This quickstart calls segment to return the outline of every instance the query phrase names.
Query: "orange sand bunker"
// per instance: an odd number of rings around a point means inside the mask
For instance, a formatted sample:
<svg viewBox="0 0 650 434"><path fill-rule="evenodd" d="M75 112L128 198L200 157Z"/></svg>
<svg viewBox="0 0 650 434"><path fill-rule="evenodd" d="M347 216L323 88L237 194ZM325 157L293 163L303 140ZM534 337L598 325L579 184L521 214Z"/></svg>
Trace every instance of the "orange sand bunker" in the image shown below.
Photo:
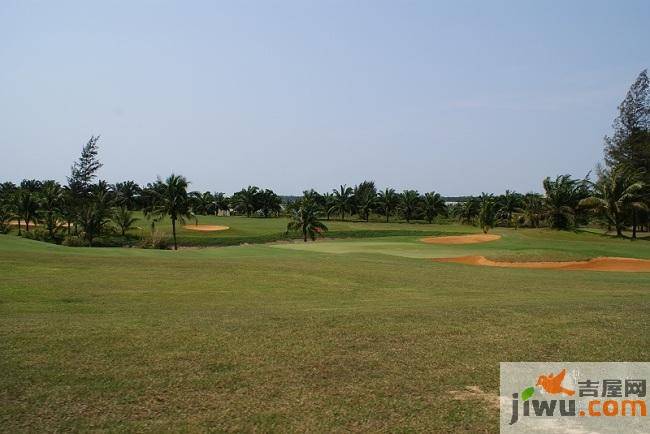
<svg viewBox="0 0 650 434"><path fill-rule="evenodd" d="M214 225L185 225L184 228L190 230L209 232L214 231L219 231L228 230L229 228L228 226Z"/></svg>
<svg viewBox="0 0 650 434"><path fill-rule="evenodd" d="M490 234L473 234L469 235L449 236L433 237L429 237L423 238L419 241L430 244L445 244L449 245L468 244L481 243L493 241L500 239L501 237L500 235Z"/></svg>
<svg viewBox="0 0 650 434"><path fill-rule="evenodd" d="M578 270L607 271L632 272L650 272L650 260L629 258L611 257L598 257L587 261L543 262L509 262L493 261L488 259L483 256L463 256L452 258L437 258L432 260L435 262L450 262L471 265L475 265L510 268L547 269Z"/></svg>

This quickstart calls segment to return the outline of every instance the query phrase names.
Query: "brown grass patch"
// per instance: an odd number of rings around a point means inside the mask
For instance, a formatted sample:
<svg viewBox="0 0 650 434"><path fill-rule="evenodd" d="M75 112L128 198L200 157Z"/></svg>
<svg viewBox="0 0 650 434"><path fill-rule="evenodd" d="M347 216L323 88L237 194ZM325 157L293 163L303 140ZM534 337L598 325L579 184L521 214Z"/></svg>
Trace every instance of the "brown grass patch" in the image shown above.
<svg viewBox="0 0 650 434"><path fill-rule="evenodd" d="M650 272L650 260L644 259L613 257L601 257L595 258L585 261L557 261L535 262L515 262L495 261L488 259L483 256L464 256L452 258L437 258L432 260L435 262L448 262L464 264L508 268L545 269L580 270L603 271L632 272Z"/></svg>
<svg viewBox="0 0 650 434"><path fill-rule="evenodd" d="M470 244L481 243L493 241L500 239L501 237L500 235L492 234L472 234L468 235L451 236L431 237L426 237L419 240L429 244L445 244L449 245Z"/></svg>
<svg viewBox="0 0 650 434"><path fill-rule="evenodd" d="M209 232L216 231L221 231L230 229L229 226L215 225L185 225L184 228L185 229L197 231Z"/></svg>
<svg viewBox="0 0 650 434"><path fill-rule="evenodd" d="M499 410L500 406L500 401L499 396L489 393L482 391L479 386L466 386L464 390L458 391L450 391L448 392L454 400L465 401L470 401L474 400L483 401L490 408L494 410Z"/></svg>

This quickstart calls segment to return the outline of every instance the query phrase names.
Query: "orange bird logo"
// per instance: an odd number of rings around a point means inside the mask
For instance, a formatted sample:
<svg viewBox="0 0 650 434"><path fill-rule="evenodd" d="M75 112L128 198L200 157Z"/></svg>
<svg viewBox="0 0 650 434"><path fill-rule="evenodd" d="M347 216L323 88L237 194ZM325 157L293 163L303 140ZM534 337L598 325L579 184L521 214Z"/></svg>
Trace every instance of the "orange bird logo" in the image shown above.
<svg viewBox="0 0 650 434"><path fill-rule="evenodd" d="M539 376L538 380L536 385L544 389L547 393L552 394L556 394L563 393L570 396L574 395L576 391L563 388L562 383L566 374L566 369L563 369L561 372L554 376L552 373L547 376L543 375Z"/></svg>

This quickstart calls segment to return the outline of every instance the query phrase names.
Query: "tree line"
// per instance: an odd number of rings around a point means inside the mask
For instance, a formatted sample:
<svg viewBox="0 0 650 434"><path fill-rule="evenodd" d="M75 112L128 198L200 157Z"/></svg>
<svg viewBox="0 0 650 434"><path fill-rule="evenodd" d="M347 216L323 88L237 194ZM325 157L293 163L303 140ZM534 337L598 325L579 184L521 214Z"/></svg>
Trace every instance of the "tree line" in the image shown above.
<svg viewBox="0 0 650 434"><path fill-rule="evenodd" d="M637 78L619 107L619 113L613 124L613 135L605 137L605 164L597 166L595 180L562 175L542 180L544 194L532 193L522 194L508 190L500 195L484 193L474 197L461 197L458 202L448 202L438 193L433 191L422 194L416 190L397 191L392 188L378 189L373 181L364 181L354 186L343 185L324 193L306 189L301 197L284 200L270 189L248 186L228 197L224 193L189 191L189 183L185 177L173 174L143 186L131 181L110 184L96 177L102 165L98 157L99 136L93 136L83 147L79 159L73 164L65 186L53 180L24 180L18 185L8 182L0 183L0 233L7 233L15 224L19 235L71 245L92 245L98 237L116 234L126 239L139 219L134 212L140 210L151 230L151 244L156 244L153 235L157 222L166 217L171 220L173 245L177 248L176 225L199 215L227 213L264 218L285 215L290 217L289 230L300 232L305 240L321 235L327 231L327 227L321 220L356 218L367 221L374 215L387 222L397 217L409 222L454 219L466 224L478 225L485 233L495 226L570 229L593 222L607 226L621 236L626 228L631 228L633 240L639 230L649 230L650 210L650 87L645 69ZM34 231L35 224L43 226Z"/></svg>

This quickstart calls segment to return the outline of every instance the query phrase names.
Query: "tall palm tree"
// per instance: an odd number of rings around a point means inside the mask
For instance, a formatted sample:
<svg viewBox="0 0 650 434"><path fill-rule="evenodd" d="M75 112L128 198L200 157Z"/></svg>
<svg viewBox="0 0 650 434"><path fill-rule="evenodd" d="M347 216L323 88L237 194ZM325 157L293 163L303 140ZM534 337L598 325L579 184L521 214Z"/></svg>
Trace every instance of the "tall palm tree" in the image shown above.
<svg viewBox="0 0 650 434"><path fill-rule="evenodd" d="M109 221L111 213L112 200L110 192L102 185L98 184L91 187L91 190L85 200L78 217L78 222L81 227L90 246L92 246L93 240L102 233L103 229Z"/></svg>
<svg viewBox="0 0 650 434"><path fill-rule="evenodd" d="M522 201L523 211L525 218L530 224L534 228L539 227L541 218L543 213L543 199L541 195L536 193L528 193L523 197Z"/></svg>
<svg viewBox="0 0 650 434"><path fill-rule="evenodd" d="M138 184L133 181L128 181L124 182L119 182L112 186L112 190L115 196L115 200L117 204L121 206L125 206L129 210L134 210L138 201L138 199L142 191Z"/></svg>
<svg viewBox="0 0 650 434"><path fill-rule="evenodd" d="M474 224L475 219L478 215L479 211L479 203L476 198L472 197L465 201L460 203L458 208L459 216L461 223L470 224Z"/></svg>
<svg viewBox="0 0 650 434"><path fill-rule="evenodd" d="M400 196L400 203L399 207L408 223L415 217L420 208L421 202L421 197L417 190L405 190Z"/></svg>
<svg viewBox="0 0 650 434"><path fill-rule="evenodd" d="M15 184L8 182L0 183L0 233L8 233L11 227L11 222L17 215L17 193L18 189Z"/></svg>
<svg viewBox="0 0 650 434"><path fill-rule="evenodd" d="M325 211L326 217L329 222L330 218L330 217L333 211L333 208L336 202L335 196L331 193L324 193L321 197L321 202L323 207Z"/></svg>
<svg viewBox="0 0 650 434"><path fill-rule="evenodd" d="M186 178L180 175L171 174L164 182L160 182L159 187L159 191L157 191L157 199L155 204L156 214L167 216L171 219L174 245L174 249L177 251L176 222L184 223L185 219L192 218L191 208L187 190L189 183Z"/></svg>
<svg viewBox="0 0 650 434"><path fill-rule="evenodd" d="M614 226L618 237L622 237L622 232L625 226L625 214L627 210L647 209L647 207L640 198L640 192L644 189L645 185L640 179L640 174L627 170L621 166L617 166L611 169L600 169L599 178L597 182L592 184L594 194L591 196L580 201L580 206L593 209L601 213L607 220L610 224ZM633 233L633 239L637 235Z"/></svg>
<svg viewBox="0 0 650 434"><path fill-rule="evenodd" d="M259 192L258 197L258 205L262 215L266 218L273 214L277 215L281 211L282 207L282 200L276 193L269 189L264 190Z"/></svg>
<svg viewBox="0 0 650 434"><path fill-rule="evenodd" d="M426 219L429 224L431 224L434 218L437 216L445 213L447 208L444 200L439 193L433 192L425 193L422 201L422 205L424 210Z"/></svg>
<svg viewBox="0 0 650 434"><path fill-rule="evenodd" d="M213 194L214 212L216 216L220 211L227 211L230 209L229 206L230 201L228 197L226 197L225 193L221 192L217 192Z"/></svg>
<svg viewBox="0 0 650 434"><path fill-rule="evenodd" d="M346 185L340 185L339 189L334 189L333 192L334 198L332 207L330 208L331 212L335 213L339 213L341 216L341 220L345 220L345 212L351 212L352 207L353 193L353 189L350 187L346 187Z"/></svg>
<svg viewBox="0 0 650 434"><path fill-rule="evenodd" d="M499 197L497 205L498 209L498 213L505 220L508 227L511 227L513 213L521 211L520 204L521 206L521 195L513 191L507 190L506 189L505 194Z"/></svg>
<svg viewBox="0 0 650 434"><path fill-rule="evenodd" d="M21 235L20 218L25 222L26 230L29 233L29 226L30 222L36 223L36 219L39 206L39 199L38 194L41 184L38 180L23 180L20 185L18 192L17 208L19 219L18 225L19 229L19 235Z"/></svg>
<svg viewBox="0 0 650 434"><path fill-rule="evenodd" d="M245 189L243 189L233 195L232 200L234 208L241 212L246 212L247 217L251 217L252 214L258 210L259 187L255 186L249 186Z"/></svg>
<svg viewBox="0 0 650 434"><path fill-rule="evenodd" d="M572 179L570 175L561 175L552 180L548 176L543 182L543 186L545 190L544 206L545 208L545 215L548 219L551 227L559 229L567 229L575 225L576 210L580 201L588 196L585 186L586 182L585 180Z"/></svg>
<svg viewBox="0 0 650 434"><path fill-rule="evenodd" d="M313 242L317 236L322 236L329 229L318 219L318 205L314 202L310 200L301 200L297 207L294 207L291 212L290 219L291 219L287 226L287 230L293 230L302 232L304 242L307 242L309 237Z"/></svg>
<svg viewBox="0 0 650 434"><path fill-rule="evenodd" d="M486 233L494 226L496 215L496 202L493 195L484 193L483 192L479 199L479 211L478 215L479 225L484 233Z"/></svg>
<svg viewBox="0 0 650 434"><path fill-rule="evenodd" d="M44 219L50 238L54 237L54 232L60 227L59 218L62 217L62 208L64 204L65 197L64 190L58 182L49 179L42 184L40 206L41 206Z"/></svg>
<svg viewBox="0 0 650 434"><path fill-rule="evenodd" d="M399 195L391 188L386 188L385 190L378 193L377 203L378 207L382 210L385 216L387 222L389 222L389 218L392 212L398 207L400 199Z"/></svg>

